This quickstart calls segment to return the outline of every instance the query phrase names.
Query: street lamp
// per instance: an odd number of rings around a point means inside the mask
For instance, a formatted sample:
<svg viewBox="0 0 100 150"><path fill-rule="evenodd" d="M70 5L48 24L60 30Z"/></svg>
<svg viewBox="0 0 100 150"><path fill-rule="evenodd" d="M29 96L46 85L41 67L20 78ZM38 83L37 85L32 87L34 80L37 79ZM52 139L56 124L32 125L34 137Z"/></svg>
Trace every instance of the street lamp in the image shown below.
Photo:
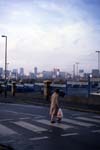
<svg viewBox="0 0 100 150"><path fill-rule="evenodd" d="M7 97L7 88L6 90L7 86L7 36L5 35L0 36L5 38L5 97Z"/></svg>

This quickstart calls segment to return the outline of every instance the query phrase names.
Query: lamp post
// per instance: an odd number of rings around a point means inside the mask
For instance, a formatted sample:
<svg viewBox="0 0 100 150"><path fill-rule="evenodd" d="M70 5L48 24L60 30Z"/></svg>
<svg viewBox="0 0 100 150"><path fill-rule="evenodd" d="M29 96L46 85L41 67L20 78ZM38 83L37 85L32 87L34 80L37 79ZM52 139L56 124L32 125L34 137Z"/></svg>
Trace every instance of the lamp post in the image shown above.
<svg viewBox="0 0 100 150"><path fill-rule="evenodd" d="M90 73L88 76L88 98L90 96L91 88L91 81L92 75Z"/></svg>
<svg viewBox="0 0 100 150"><path fill-rule="evenodd" d="M7 97L7 88L6 90L7 86L7 36L5 35L3 35L1 36L5 38L5 97Z"/></svg>

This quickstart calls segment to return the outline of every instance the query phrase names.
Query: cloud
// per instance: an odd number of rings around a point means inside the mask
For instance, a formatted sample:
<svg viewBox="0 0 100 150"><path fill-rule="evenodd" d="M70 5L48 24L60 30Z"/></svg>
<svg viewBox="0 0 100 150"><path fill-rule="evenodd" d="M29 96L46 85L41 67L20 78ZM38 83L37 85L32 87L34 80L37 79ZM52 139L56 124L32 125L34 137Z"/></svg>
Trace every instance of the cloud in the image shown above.
<svg viewBox="0 0 100 150"><path fill-rule="evenodd" d="M84 63L86 61L81 61L83 57L84 59L88 52L93 52L99 48L100 38L99 39L100 29L99 31L100 26L99 21L97 24L96 20L91 17L90 6L89 7L89 13L87 10L88 6L84 2L79 0L75 1L71 0L61 0L64 2L58 1L48 1L38 0L32 1L28 3L28 6L20 1L13 9L8 9L5 13L6 19L2 20L1 18L0 30L0 34L4 34L8 36L8 59L11 67L18 66L25 66L25 68L30 69L34 66L38 66L42 68L48 69L49 67L53 69L53 66L58 66L62 68L69 68L77 61ZM0 51L3 55L4 47L3 38L0 45L1 50ZM95 64L95 59L93 59L93 63L86 57L87 61ZM10 12L8 16L6 12ZM0 55L0 59L2 59L2 55ZM23 9L21 9L22 7L23 5ZM29 5L32 4L32 6Z"/></svg>

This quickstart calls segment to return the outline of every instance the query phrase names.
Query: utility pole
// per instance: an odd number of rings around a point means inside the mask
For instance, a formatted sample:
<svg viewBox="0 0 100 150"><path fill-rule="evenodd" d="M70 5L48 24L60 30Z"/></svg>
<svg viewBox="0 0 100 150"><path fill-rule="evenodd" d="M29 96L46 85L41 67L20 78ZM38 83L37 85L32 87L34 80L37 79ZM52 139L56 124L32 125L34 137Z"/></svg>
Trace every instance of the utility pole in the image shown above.
<svg viewBox="0 0 100 150"><path fill-rule="evenodd" d="M6 35L2 35L3 38L5 38L5 99L7 96L7 36Z"/></svg>
<svg viewBox="0 0 100 150"><path fill-rule="evenodd" d="M98 54L98 65L99 75L100 73L100 51L96 51Z"/></svg>

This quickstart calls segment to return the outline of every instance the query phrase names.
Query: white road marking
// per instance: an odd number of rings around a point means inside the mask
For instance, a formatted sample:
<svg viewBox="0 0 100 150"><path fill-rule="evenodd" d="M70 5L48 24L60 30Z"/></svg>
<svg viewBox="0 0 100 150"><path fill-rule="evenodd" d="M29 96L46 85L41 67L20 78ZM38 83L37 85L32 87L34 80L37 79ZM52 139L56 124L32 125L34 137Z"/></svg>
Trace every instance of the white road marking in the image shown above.
<svg viewBox="0 0 100 150"><path fill-rule="evenodd" d="M79 135L78 133L69 133L65 134L60 135L62 136L68 136Z"/></svg>
<svg viewBox="0 0 100 150"><path fill-rule="evenodd" d="M35 141L37 140L41 140L48 139L48 137L46 136L42 137L38 137L28 139L30 140Z"/></svg>
<svg viewBox="0 0 100 150"><path fill-rule="evenodd" d="M5 112L16 113L14 114L22 115L26 115L34 117L43 117L45 116L39 115L35 115L30 113L26 113L13 111L5 110Z"/></svg>
<svg viewBox="0 0 100 150"><path fill-rule="evenodd" d="M40 119L44 118L44 116L35 116L34 119Z"/></svg>
<svg viewBox="0 0 100 150"><path fill-rule="evenodd" d="M17 134L18 133L9 128L5 126L0 124L0 135L6 136L7 135Z"/></svg>
<svg viewBox="0 0 100 150"><path fill-rule="evenodd" d="M47 131L47 129L34 125L23 121L16 121L18 122L13 122L13 123L26 129L30 130L34 132L38 132Z"/></svg>
<svg viewBox="0 0 100 150"><path fill-rule="evenodd" d="M14 111L5 110L5 112L14 113L14 114L18 114L18 112Z"/></svg>
<svg viewBox="0 0 100 150"><path fill-rule="evenodd" d="M0 119L0 122L7 121L12 121L14 119Z"/></svg>
<svg viewBox="0 0 100 150"><path fill-rule="evenodd" d="M69 119L63 118L63 121L69 123L71 123L77 125L86 127L90 127L94 125L92 124L83 122L71 119Z"/></svg>
<svg viewBox="0 0 100 150"><path fill-rule="evenodd" d="M92 117L100 119L100 116L94 116Z"/></svg>
<svg viewBox="0 0 100 150"><path fill-rule="evenodd" d="M43 119L39 120L37 120L37 122L47 125L60 128L65 130L66 129L73 128L73 126L68 125L60 123L53 123L55 124L50 123L50 121Z"/></svg>
<svg viewBox="0 0 100 150"><path fill-rule="evenodd" d="M96 119L89 118L85 117L76 117L76 119L80 119L85 121L89 121L97 123L100 123L100 120Z"/></svg>
<svg viewBox="0 0 100 150"><path fill-rule="evenodd" d="M93 130L92 132L96 133L100 133L100 130Z"/></svg>
<svg viewBox="0 0 100 150"><path fill-rule="evenodd" d="M24 120L29 119L31 118L27 117L22 117L24 118L20 118L18 119L23 120L26 119Z"/></svg>

